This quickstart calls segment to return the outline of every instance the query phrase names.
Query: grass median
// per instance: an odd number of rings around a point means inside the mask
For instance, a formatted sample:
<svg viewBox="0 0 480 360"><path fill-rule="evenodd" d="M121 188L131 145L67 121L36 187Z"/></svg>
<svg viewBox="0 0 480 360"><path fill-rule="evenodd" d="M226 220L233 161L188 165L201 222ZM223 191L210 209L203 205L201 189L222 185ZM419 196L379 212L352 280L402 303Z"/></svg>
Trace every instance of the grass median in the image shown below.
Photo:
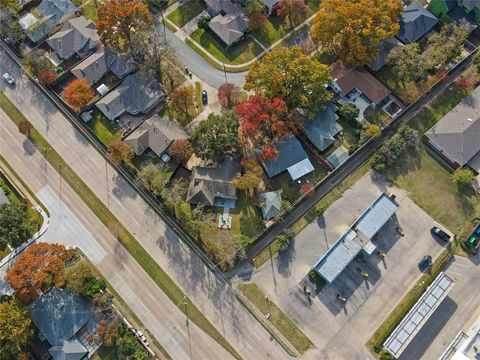
<svg viewBox="0 0 480 360"><path fill-rule="evenodd" d="M49 144L36 129L32 129L28 138L45 157L52 167L60 173L62 177L71 187L103 224L109 228L125 248L142 267L175 305L186 300L189 319L209 335L237 359L242 359L236 351L190 300L175 283L161 268L142 246L115 217L102 202L73 170ZM17 125L22 121L27 120L24 116L6 96L3 92L0 92L0 106L11 120ZM185 313L186 307L182 306L178 309Z"/></svg>
<svg viewBox="0 0 480 360"><path fill-rule="evenodd" d="M284 314L282 310L275 305L272 301L268 299L263 291L255 283L248 283L246 284L240 284L238 289L264 314L270 314L269 320L277 329L295 348L300 354L302 354L309 349L313 347L313 344L291 320Z"/></svg>

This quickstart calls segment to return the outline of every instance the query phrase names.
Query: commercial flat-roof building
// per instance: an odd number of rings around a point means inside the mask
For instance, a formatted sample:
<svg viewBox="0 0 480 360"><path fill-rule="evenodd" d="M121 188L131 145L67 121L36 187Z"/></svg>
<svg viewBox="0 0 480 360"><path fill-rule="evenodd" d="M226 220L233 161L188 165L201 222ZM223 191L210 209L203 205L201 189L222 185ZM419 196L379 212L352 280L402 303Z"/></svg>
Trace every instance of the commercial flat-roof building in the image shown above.
<svg viewBox="0 0 480 360"><path fill-rule="evenodd" d="M393 356L396 358L400 357L403 352L430 317L446 297L455 284L453 280L445 272L441 272L424 293L413 307L407 314L383 344L384 348Z"/></svg>
<svg viewBox="0 0 480 360"><path fill-rule="evenodd" d="M318 261L314 266L314 270L323 278L328 282L331 283L337 278L356 256L362 251L368 255L372 254L375 250L376 246L371 240L395 213L398 207L392 196L382 193L358 218L350 227L335 243Z"/></svg>

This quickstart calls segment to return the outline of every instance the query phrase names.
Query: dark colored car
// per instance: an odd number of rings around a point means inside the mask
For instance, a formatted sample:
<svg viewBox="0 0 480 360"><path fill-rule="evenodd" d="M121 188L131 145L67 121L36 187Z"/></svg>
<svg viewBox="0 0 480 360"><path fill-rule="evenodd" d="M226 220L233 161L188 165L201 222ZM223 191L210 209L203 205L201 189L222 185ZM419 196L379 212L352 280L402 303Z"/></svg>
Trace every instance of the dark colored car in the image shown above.
<svg viewBox="0 0 480 360"><path fill-rule="evenodd" d="M205 107L208 103L208 94L206 90L202 90L202 103Z"/></svg>
<svg viewBox="0 0 480 360"><path fill-rule="evenodd" d="M422 272L427 270L432 264L432 258L430 255L426 255L420 262L418 265L419 268Z"/></svg>
<svg viewBox="0 0 480 360"><path fill-rule="evenodd" d="M444 231L438 227L434 226L435 227L432 227L430 231L433 236L443 241L448 242L450 241L451 237L451 236Z"/></svg>

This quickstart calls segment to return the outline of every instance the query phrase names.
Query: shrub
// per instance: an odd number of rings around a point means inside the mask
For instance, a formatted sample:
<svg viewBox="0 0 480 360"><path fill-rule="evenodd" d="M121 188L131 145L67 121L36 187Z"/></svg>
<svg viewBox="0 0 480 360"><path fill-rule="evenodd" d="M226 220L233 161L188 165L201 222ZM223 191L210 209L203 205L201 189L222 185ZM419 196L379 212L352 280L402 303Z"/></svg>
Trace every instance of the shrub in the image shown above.
<svg viewBox="0 0 480 360"><path fill-rule="evenodd" d="M459 186L466 186L471 184L475 177L473 173L470 169L466 168L462 168L455 170L455 171L452 176L454 182Z"/></svg>
<svg viewBox="0 0 480 360"><path fill-rule="evenodd" d="M198 20L198 24L197 22L198 28L203 29L205 30L209 28L209 23L211 19L210 16L206 15L203 16L201 16Z"/></svg>

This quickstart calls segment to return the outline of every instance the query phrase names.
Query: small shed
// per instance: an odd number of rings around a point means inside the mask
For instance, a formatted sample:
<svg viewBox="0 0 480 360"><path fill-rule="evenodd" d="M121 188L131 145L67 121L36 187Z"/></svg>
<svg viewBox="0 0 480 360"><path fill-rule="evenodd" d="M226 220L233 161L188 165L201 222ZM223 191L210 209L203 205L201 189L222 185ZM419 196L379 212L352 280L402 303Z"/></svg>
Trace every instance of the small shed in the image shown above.
<svg viewBox="0 0 480 360"><path fill-rule="evenodd" d="M274 191L263 193L258 196L258 200L261 202L260 209L261 207L262 216L264 220L268 220L274 217L281 211L282 201L281 194L281 190Z"/></svg>

